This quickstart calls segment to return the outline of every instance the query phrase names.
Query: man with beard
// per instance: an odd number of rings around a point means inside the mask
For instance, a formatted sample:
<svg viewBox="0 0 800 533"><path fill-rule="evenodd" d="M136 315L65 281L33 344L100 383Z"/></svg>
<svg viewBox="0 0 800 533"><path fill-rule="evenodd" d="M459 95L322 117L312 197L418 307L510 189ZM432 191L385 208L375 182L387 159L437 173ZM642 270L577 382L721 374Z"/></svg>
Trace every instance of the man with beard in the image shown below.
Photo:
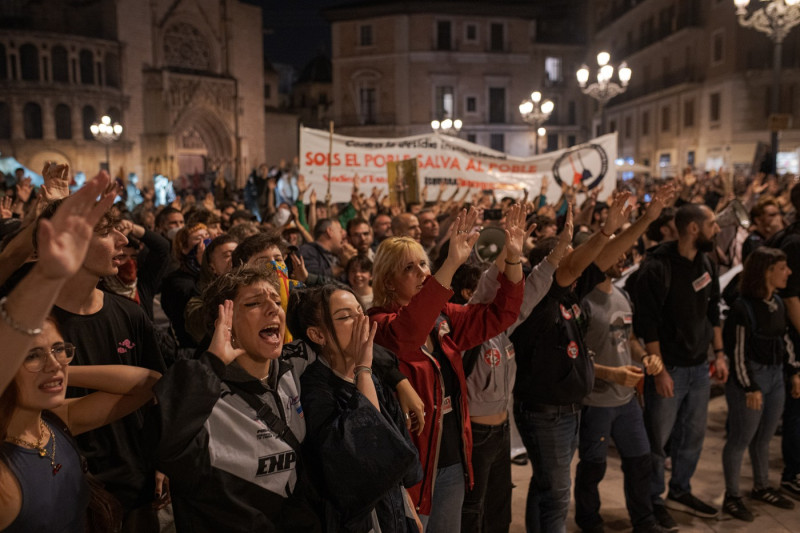
<svg viewBox="0 0 800 533"><path fill-rule="evenodd" d="M713 517L718 513L716 509L700 500L691 493L690 480L696 468L702 449L707 421L707 413L710 390L708 352L709 343L713 343L716 375L723 382L727 380L728 371L723 348L718 305L720 293L717 271L705 254L713 250L715 237L720 231L713 212L706 206L687 204L678 209L674 218L679 240L661 244L648 254L635 288L636 313L634 317L634 326L638 335L644 339L647 353L659 355L663 360L666 370L645 380L645 394L648 417L653 469L651 496L654 514L660 525L668 530L677 531L677 525L665 508L684 511L703 517ZM681 437L672 439L670 452L673 468L666 500L662 499L665 482L664 476L665 446L672 432Z"/></svg>

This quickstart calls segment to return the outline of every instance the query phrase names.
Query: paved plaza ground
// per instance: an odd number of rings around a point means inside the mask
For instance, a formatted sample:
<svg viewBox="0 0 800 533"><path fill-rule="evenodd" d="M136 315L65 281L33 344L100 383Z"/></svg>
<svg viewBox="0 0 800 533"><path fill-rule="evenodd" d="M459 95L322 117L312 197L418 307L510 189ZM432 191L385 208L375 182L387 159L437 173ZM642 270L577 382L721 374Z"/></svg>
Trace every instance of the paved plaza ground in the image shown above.
<svg viewBox="0 0 800 533"><path fill-rule="evenodd" d="M800 533L800 501L794 510L784 510L745 498L746 503L756 517L754 522L747 523L724 516L720 519L702 519L678 511L671 514L679 524L681 532L711 532ZM709 406L709 422L704 448L698 468L692 480L692 489L696 496L720 508L724 491L721 456L724 443L724 429L727 406L723 395L712 399ZM602 506L601 513L604 518L607 532L630 531L631 527L624 501L622 471L616 451L612 448L606 475L601 487ZM511 533L524 533L524 510L531 470L530 465L520 466L512 465L513 482L516 486L513 492L513 519ZM779 484L782 465L779 437L775 437L771 443L770 456L770 482L774 487ZM746 453L742 469L741 494L748 494L752 486L752 473L749 458ZM580 532L574 522L574 507L571 503L567 526L567 532ZM573 480L577 459L573 461Z"/></svg>

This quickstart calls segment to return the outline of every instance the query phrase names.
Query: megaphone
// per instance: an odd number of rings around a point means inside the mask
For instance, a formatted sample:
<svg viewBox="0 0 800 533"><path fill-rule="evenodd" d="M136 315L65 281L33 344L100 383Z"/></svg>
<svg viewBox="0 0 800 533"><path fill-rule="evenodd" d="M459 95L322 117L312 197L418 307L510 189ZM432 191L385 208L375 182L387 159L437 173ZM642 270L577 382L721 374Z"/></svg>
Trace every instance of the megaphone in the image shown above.
<svg viewBox="0 0 800 533"><path fill-rule="evenodd" d="M734 198L716 217L716 220L719 226L722 227L738 225L746 230L750 227L751 223L748 212L740 201Z"/></svg>
<svg viewBox="0 0 800 533"><path fill-rule="evenodd" d="M500 255L505 243L505 231L496 227L486 227L480 231L479 237L474 246L475 252L480 261L486 263L494 261Z"/></svg>

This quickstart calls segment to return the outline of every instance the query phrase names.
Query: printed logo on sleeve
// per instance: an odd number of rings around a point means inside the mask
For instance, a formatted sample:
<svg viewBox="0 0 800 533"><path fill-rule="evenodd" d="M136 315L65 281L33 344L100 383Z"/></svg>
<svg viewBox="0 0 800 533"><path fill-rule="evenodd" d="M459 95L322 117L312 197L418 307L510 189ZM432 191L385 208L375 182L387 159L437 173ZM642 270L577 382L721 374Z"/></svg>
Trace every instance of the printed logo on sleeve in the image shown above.
<svg viewBox="0 0 800 533"><path fill-rule="evenodd" d="M712 280L710 275L707 271L704 274L692 282L692 285L695 292L698 292L707 286Z"/></svg>

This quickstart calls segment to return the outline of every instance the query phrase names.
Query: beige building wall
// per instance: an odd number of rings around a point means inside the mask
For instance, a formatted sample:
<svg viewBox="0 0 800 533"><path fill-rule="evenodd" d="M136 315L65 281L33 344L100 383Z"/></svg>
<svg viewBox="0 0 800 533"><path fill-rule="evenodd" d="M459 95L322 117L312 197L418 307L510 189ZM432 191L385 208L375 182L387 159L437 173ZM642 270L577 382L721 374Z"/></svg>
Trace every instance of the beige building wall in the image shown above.
<svg viewBox="0 0 800 533"><path fill-rule="evenodd" d="M559 148L586 140L588 131L579 126L586 113L586 100L568 78L582 54L581 46L537 43L537 20L521 12L517 15L497 12L489 5L469 10L444 8L439 4L429 12L399 9L391 13L374 15L368 9L328 14L332 21L333 113L337 131L355 136L405 136L431 132L431 120L445 118L437 101L437 88L452 87L453 109L452 118L460 118L464 124L460 136L490 147L500 137L505 151L515 155L530 155L534 150L532 128L519 116L518 105L534 90L541 90L547 99L555 99L557 110L547 127ZM561 59L561 79L550 82L545 81L545 61L549 56ZM492 89L504 89L504 101L493 117L490 111L490 93ZM442 21L451 25L449 50L440 50L439 25ZM502 45L492 48L492 24L502 26ZM375 90L370 112L365 110L364 89ZM372 35L364 44L364 32Z"/></svg>
<svg viewBox="0 0 800 533"><path fill-rule="evenodd" d="M732 2L712 0L647 0L629 9L621 8L615 12L613 1L594 3L596 29L587 53L587 63L593 66L593 55L602 49L610 50L614 64L626 60L634 73L628 92L608 103L605 115L606 130L614 126L620 133L620 157L632 157L638 163L649 165L657 175L673 175L691 162L698 169L731 169L750 170L758 141L769 143L770 136L767 126L772 78L772 45L766 35L739 26ZM800 104L798 86L800 79L800 31L796 31L785 40L784 65L782 73L782 112L795 113ZM794 128L781 133L780 152L788 152L800 150L800 125L795 121ZM651 23L653 28L648 37L646 30ZM649 129L643 126L649 120Z"/></svg>

